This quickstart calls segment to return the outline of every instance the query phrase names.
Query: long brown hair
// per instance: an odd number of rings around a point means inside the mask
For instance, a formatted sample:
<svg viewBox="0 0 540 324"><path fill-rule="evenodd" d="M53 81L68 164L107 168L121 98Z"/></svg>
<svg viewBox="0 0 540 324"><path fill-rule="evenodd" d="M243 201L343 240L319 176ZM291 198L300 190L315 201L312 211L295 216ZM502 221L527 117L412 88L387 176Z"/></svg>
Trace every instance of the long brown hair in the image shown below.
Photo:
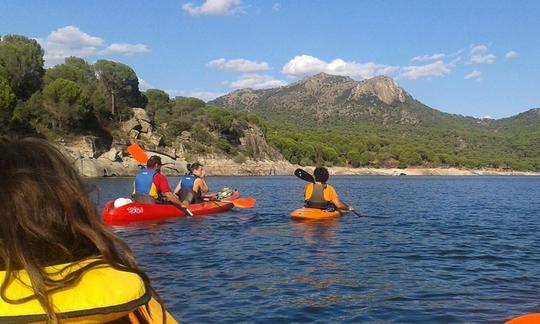
<svg viewBox="0 0 540 324"><path fill-rule="evenodd" d="M58 318L53 309L49 296L51 292L74 285L88 269L99 264L107 264L118 270L136 273L141 277L153 294L148 277L138 266L132 252L126 243L105 228L89 196L83 181L71 164L55 146L43 140L34 138L18 139L0 138L0 178L2 183L0 190L0 270L5 270L6 276L0 287L0 298L11 303L21 303L34 298L38 300L48 315L48 321L58 322ZM27 270L35 295L16 300L7 298L6 293L10 281L14 279L18 270ZM52 280L44 270L47 266L98 257L96 260L60 280Z"/></svg>

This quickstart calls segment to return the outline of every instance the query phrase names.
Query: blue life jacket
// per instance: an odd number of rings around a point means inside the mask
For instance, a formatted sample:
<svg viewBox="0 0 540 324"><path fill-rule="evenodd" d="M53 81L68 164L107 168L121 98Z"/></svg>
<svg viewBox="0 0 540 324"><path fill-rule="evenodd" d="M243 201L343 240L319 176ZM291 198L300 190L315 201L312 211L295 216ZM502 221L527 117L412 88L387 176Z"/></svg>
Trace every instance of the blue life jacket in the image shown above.
<svg viewBox="0 0 540 324"><path fill-rule="evenodd" d="M197 193L193 191L194 183L197 178L196 176L192 174L188 174L183 176L180 183L181 189L180 196L180 200L184 201L188 201L188 203L195 203L200 201L201 199L201 194L200 189Z"/></svg>
<svg viewBox="0 0 540 324"><path fill-rule="evenodd" d="M145 194L150 196L155 199L159 199L159 194L157 188L153 182L153 178L157 171L157 170L142 168L137 174L135 180L135 188L134 194Z"/></svg>
<svg viewBox="0 0 540 324"><path fill-rule="evenodd" d="M193 188L196 177L196 176L191 174L189 175L184 175L181 180L181 189L184 190L189 189L193 190Z"/></svg>

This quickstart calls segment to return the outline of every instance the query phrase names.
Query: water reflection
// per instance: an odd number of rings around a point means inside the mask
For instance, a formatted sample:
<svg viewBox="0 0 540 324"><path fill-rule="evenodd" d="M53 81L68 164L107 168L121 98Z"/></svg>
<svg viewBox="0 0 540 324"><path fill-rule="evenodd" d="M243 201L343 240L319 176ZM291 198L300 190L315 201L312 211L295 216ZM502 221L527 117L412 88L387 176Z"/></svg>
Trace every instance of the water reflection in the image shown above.
<svg viewBox="0 0 540 324"><path fill-rule="evenodd" d="M294 232L298 234L303 235L305 242L309 244L314 244L320 242L331 242L335 240L336 232L338 221L337 219L329 219L327 220L291 220L291 225Z"/></svg>

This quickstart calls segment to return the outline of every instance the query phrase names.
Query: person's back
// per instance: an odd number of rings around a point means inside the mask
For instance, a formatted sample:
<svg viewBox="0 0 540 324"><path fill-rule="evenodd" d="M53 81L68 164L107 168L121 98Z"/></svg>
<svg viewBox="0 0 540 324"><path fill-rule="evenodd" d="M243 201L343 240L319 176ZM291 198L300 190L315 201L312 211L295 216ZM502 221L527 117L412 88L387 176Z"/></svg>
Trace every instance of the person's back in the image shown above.
<svg viewBox="0 0 540 324"><path fill-rule="evenodd" d="M334 187L327 183L329 177L329 173L327 169L323 167L317 167L314 171L314 175L315 183L311 183L306 186L304 192L305 207L321 209L331 209L352 210L352 208L344 203L340 200Z"/></svg>
<svg viewBox="0 0 540 324"><path fill-rule="evenodd" d="M80 177L70 163L55 147L42 140L33 139L13 140L0 138L0 176L4 184L0 187L0 221L2 225L0 229L0 322L47 322L58 323L61 318L63 323L109 323L173 323L177 322L165 311L150 283L148 276L138 267L133 254L126 243L104 227Z"/></svg>
<svg viewBox="0 0 540 324"><path fill-rule="evenodd" d="M154 177L157 172L155 169L141 168L138 172L135 179L134 184L134 190L133 197L135 201L143 203L154 203L158 202L159 198L158 190L154 182Z"/></svg>
<svg viewBox="0 0 540 324"><path fill-rule="evenodd" d="M160 156L154 155L148 159L146 167L139 170L134 181L134 189L132 194L133 200L142 203L160 203L169 202L179 206L183 205L170 190L167 178L160 172L162 164Z"/></svg>
<svg viewBox="0 0 540 324"><path fill-rule="evenodd" d="M180 180L174 191L175 194L179 196L179 198L183 203L188 204L194 203L202 201L202 195L210 190L209 189L205 179L205 172L202 165L196 162L192 164L188 164L187 168L188 170L188 174L184 175Z"/></svg>

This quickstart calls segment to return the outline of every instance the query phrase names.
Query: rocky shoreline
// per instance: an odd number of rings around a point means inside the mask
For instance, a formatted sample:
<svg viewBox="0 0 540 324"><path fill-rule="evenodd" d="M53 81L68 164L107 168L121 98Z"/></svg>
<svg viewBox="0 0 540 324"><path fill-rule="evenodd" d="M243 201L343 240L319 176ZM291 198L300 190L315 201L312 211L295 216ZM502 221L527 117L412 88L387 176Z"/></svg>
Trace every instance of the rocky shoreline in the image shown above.
<svg viewBox="0 0 540 324"><path fill-rule="evenodd" d="M330 175L377 176L540 176L540 173L510 170L486 169L431 168L384 169L378 168L363 168L329 167ZM274 176L293 175L294 170L300 166L291 164L287 161L257 160L249 159L242 163L238 163L231 159L211 157L202 157L197 160L204 165L209 176ZM119 177L134 176L139 168L139 163L127 155L122 157L118 152L109 152L97 158L83 156L78 152L64 148L62 149L70 157L80 174L85 177ZM169 176L179 176L185 173L186 160L173 159L159 153L149 151L148 154L159 154L164 162L163 173ZM301 167L311 173L315 167Z"/></svg>

